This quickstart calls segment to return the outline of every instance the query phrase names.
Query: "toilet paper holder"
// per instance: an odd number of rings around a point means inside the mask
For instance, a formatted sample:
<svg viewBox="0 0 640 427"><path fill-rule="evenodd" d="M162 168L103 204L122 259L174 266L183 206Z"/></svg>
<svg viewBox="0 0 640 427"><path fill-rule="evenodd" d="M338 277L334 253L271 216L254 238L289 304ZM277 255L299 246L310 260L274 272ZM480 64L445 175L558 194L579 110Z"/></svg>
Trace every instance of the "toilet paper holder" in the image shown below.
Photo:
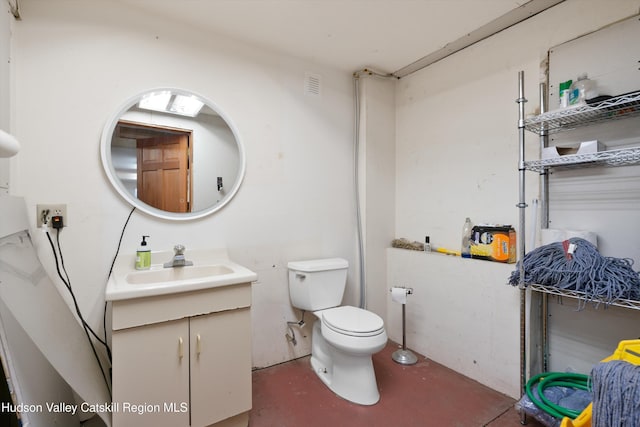
<svg viewBox="0 0 640 427"><path fill-rule="evenodd" d="M407 349L406 342L406 304L404 303L400 305L402 305L402 348L401 348L392 353L392 359L396 362L400 364L407 365L411 365L417 363L417 357L414 353ZM390 292L393 292L393 289L404 289L407 295L413 294L413 288L397 286L390 288Z"/></svg>
<svg viewBox="0 0 640 427"><path fill-rule="evenodd" d="M413 288L401 286L397 286L399 287L393 287L389 289L389 292L393 292L393 290L394 288L405 289L408 295L413 294Z"/></svg>

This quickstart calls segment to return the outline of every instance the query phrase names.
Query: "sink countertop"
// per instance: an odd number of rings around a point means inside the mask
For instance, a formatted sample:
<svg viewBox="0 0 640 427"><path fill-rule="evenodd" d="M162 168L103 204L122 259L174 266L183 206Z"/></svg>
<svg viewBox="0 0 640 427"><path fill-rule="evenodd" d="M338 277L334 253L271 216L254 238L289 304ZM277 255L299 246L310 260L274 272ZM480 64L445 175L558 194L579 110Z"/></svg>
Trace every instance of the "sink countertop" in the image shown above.
<svg viewBox="0 0 640 427"><path fill-rule="evenodd" d="M152 251L152 264L150 270L138 270L134 269L136 254L126 254L118 256L106 288L105 297L107 301L113 301L147 297L200 290L256 281L258 277L256 273L230 260L227 253L226 249L202 249L190 250L186 249L184 258L193 262L193 266L166 268L162 265L174 257L174 251ZM182 279L144 283L130 283L127 279L127 275L133 274L142 276L146 273L157 274L166 270L179 269L190 269L208 266L219 266L228 268L232 272L206 277L190 277Z"/></svg>

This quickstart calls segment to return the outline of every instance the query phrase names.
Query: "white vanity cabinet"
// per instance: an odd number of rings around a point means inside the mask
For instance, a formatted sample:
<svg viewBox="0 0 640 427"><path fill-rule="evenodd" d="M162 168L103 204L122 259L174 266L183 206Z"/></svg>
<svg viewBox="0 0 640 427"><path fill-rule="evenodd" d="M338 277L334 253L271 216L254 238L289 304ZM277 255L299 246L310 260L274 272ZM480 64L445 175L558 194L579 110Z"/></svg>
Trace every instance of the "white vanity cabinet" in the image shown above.
<svg viewBox="0 0 640 427"><path fill-rule="evenodd" d="M113 400L116 404L112 413L113 426L153 426L158 425L189 426L189 416L188 409L183 413L165 411L164 404L174 401L180 409L183 402L189 403L189 360L178 354L184 351L184 345L189 343L188 331L189 327L188 319L173 321L114 331L112 340L113 352ZM150 405L162 405L161 410L151 411L145 414L140 414L135 405L140 405L141 410Z"/></svg>
<svg viewBox="0 0 640 427"><path fill-rule="evenodd" d="M205 426L247 411L251 409L251 341L249 308L238 309L190 318L191 414L191 426Z"/></svg>
<svg viewBox="0 0 640 427"><path fill-rule="evenodd" d="M250 313L251 293L250 282L189 292L112 301L112 337L113 427L166 427L245 426L248 422L248 412L251 407L251 336Z"/></svg>

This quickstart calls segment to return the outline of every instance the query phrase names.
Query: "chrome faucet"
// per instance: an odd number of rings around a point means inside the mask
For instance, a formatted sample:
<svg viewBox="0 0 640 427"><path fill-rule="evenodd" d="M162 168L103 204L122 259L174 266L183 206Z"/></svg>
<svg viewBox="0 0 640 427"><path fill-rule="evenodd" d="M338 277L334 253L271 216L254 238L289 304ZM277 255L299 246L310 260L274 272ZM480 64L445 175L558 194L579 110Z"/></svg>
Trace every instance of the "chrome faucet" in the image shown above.
<svg viewBox="0 0 640 427"><path fill-rule="evenodd" d="M164 268L182 267L187 266L192 266L194 262L186 260L184 255L185 247L184 245L179 244L174 246L174 256L170 261L163 264Z"/></svg>

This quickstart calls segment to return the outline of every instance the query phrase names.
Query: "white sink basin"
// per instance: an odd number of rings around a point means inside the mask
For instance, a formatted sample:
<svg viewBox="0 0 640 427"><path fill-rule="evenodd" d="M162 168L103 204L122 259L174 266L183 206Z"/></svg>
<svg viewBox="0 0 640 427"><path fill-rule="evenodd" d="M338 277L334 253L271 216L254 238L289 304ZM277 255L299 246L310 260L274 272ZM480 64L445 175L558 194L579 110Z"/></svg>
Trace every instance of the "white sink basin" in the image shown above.
<svg viewBox="0 0 640 427"><path fill-rule="evenodd" d="M191 266L157 269L131 272L124 277L128 284L149 284L173 281L182 281L192 279L206 279L233 273L233 269L227 265L217 264L218 265Z"/></svg>
<svg viewBox="0 0 640 427"><path fill-rule="evenodd" d="M159 264L153 264L149 270L138 271L134 269L135 255L119 257L107 285L106 292L106 300L111 301L200 290L223 286L252 282L257 280L257 274L250 270L231 261L223 248L214 250L201 250L187 251L185 255L188 260L193 261L193 265L180 267L164 268L163 263L171 259L173 252L152 252L152 260Z"/></svg>

